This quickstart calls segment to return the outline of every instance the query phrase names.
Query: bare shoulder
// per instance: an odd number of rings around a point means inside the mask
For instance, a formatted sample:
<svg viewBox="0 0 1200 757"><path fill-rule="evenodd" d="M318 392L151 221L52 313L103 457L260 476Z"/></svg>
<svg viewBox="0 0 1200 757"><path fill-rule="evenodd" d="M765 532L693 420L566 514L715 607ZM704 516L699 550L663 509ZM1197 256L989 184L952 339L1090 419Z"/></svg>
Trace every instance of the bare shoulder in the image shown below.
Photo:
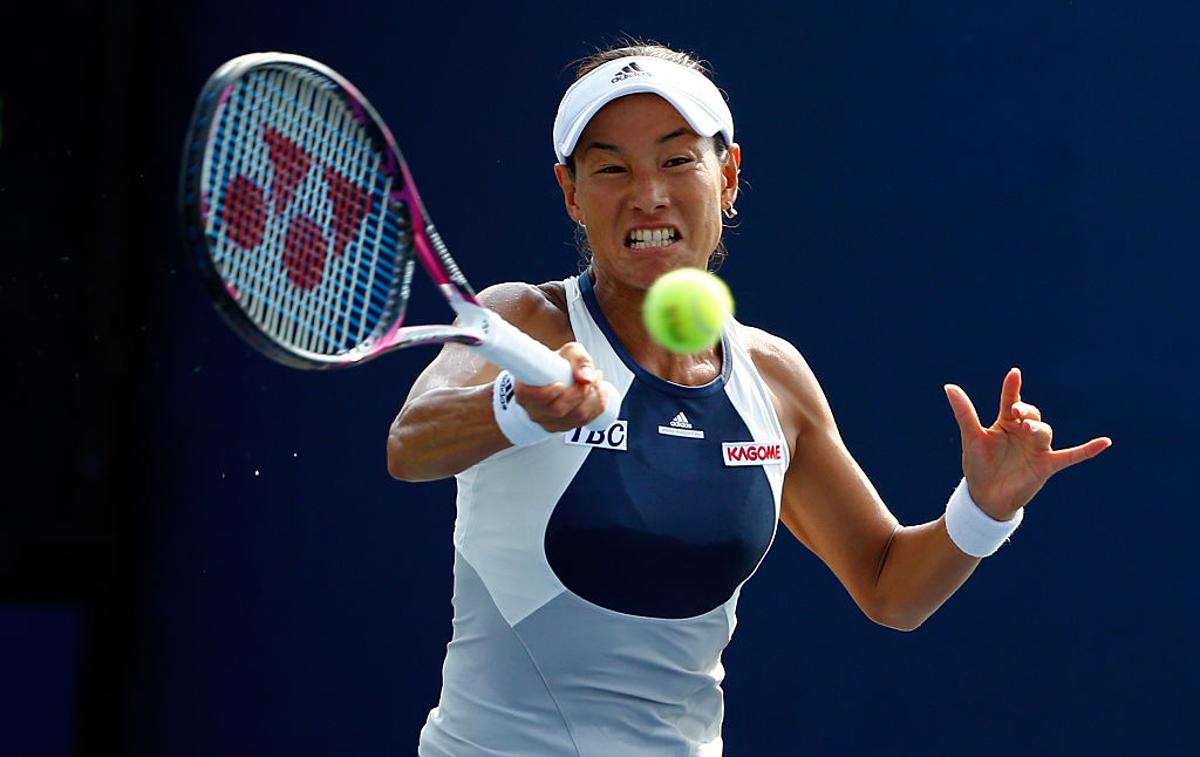
<svg viewBox="0 0 1200 757"><path fill-rule="evenodd" d="M801 391L807 380L814 380L811 369L797 348L787 340L761 329L740 324L740 330L745 344L757 369L769 383L790 392Z"/></svg>
<svg viewBox="0 0 1200 757"><path fill-rule="evenodd" d="M741 335L755 366L767 385L775 399L781 420L792 434L798 435L814 424L821 424L832 421L832 416L824 394L811 368L799 350L787 340L758 328L741 325Z"/></svg>
<svg viewBox="0 0 1200 757"><path fill-rule="evenodd" d="M505 282L488 287L476 294L480 303L499 314L507 321L552 349L557 349L573 338L566 310L566 299L560 282L537 285L520 282ZM414 383L409 395L410 400L430 390L445 387L460 387L484 384L494 379L499 369L475 352L460 344L447 343Z"/></svg>
<svg viewBox="0 0 1200 757"><path fill-rule="evenodd" d="M566 293L561 280L537 284L518 282L504 282L490 286L478 293L478 298L482 304L498 313L511 323L553 349L557 349L573 338L567 308Z"/></svg>

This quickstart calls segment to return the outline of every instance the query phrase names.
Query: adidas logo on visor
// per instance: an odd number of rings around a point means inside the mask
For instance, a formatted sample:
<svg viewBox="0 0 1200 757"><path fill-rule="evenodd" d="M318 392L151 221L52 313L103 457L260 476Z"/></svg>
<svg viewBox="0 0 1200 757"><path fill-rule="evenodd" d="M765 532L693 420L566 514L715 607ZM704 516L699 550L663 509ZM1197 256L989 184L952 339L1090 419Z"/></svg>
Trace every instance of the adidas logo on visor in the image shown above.
<svg viewBox="0 0 1200 757"><path fill-rule="evenodd" d="M625 66L615 75L611 81L612 84L615 84L626 79L635 77L652 75L651 72L644 71L636 61Z"/></svg>

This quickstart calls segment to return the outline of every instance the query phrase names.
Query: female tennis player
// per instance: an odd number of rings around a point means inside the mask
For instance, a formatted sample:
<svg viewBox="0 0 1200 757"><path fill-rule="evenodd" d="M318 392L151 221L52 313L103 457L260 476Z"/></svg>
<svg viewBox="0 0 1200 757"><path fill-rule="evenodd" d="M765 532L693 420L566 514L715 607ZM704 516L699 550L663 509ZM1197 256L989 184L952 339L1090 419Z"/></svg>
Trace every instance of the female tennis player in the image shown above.
<svg viewBox="0 0 1200 757"><path fill-rule="evenodd" d="M416 381L388 436L390 474L410 482L457 476L453 636L444 662L442 695L421 733L419 752L425 757L485 755L717 755L722 752L722 651L733 633L738 590L763 560L780 522L828 565L868 618L895 629L914 630L941 605L1020 524L1024 506L1055 472L1099 454L1111 444L1105 437L1065 450L1051 449L1052 430L1036 407L1021 400L1021 373L1014 367L1003 380L997 420L985 429L964 390L948 384L946 394L961 433L963 477L937 521L901 527L843 444L821 388L799 351L783 339L733 321L714 348L692 356L669 353L650 339L639 315L645 291L659 275L682 266L705 267L722 253L722 214L734 214L741 157L727 103L699 64L687 54L640 44L606 51L586 60L560 103L553 130L557 177L568 213L586 232L587 268L580 276L541 284L505 283L483 291L479 299L572 363L575 385L524 386L461 346L447 346ZM619 389L620 419L603 431L583 428L603 410L602 375Z"/></svg>

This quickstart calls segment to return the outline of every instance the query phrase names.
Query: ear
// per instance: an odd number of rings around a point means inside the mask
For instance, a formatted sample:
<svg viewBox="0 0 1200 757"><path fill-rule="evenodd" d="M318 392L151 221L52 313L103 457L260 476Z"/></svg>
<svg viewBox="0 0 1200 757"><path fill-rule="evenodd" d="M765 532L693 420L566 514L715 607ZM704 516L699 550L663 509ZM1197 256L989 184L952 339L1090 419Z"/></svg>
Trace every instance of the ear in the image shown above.
<svg viewBox="0 0 1200 757"><path fill-rule="evenodd" d="M728 157L721 169L722 175L722 186L721 199L723 207L729 207L736 202L738 192L741 157L740 144L733 143L728 146Z"/></svg>
<svg viewBox="0 0 1200 757"><path fill-rule="evenodd" d="M563 193L564 201L568 214L574 223L585 220L581 209L576 203L576 188L575 183L571 178L566 165L556 164L554 168L555 177Z"/></svg>

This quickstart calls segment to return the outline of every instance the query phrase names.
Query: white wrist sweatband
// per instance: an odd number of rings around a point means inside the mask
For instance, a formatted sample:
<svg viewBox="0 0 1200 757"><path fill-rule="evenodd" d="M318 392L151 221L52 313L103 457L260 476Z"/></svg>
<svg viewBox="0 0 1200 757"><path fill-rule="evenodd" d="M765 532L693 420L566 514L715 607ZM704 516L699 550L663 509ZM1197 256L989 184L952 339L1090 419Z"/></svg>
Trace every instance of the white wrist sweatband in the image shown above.
<svg viewBox="0 0 1200 757"><path fill-rule="evenodd" d="M946 527L952 541L966 554L980 558L992 555L1014 532L1023 520L1024 508L1019 509L1009 521L997 521L982 510L971 498L965 477L960 482L948 501L945 516Z"/></svg>
<svg viewBox="0 0 1200 757"><path fill-rule="evenodd" d="M493 385L493 409L495 418L500 429L506 438L515 446L527 446L547 438L553 434L529 418L528 412L515 400L515 378L505 369L496 378Z"/></svg>

